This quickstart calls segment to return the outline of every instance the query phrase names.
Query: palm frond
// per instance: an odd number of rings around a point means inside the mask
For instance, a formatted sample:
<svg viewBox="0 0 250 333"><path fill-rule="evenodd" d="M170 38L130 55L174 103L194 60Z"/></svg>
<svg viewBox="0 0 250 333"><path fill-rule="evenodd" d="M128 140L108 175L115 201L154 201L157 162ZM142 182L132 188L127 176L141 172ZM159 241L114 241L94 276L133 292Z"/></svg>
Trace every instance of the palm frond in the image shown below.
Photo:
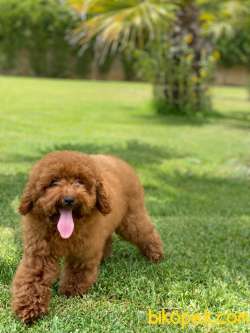
<svg viewBox="0 0 250 333"><path fill-rule="evenodd" d="M174 20L176 7L171 1L137 1L133 0L128 1L90 0L81 1L81 6L77 0L71 0L72 5L82 18L82 22L74 33L74 40L84 48L93 43L96 51L98 51L100 61L103 61L108 54L124 50L128 44L143 48L147 41L155 38L164 25L165 27Z"/></svg>

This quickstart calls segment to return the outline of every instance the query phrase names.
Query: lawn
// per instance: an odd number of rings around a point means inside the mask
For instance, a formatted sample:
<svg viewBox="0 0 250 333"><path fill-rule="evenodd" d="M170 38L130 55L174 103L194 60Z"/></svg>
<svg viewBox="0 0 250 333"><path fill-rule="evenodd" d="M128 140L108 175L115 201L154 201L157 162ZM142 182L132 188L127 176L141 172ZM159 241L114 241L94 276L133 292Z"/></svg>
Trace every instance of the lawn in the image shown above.
<svg viewBox="0 0 250 333"><path fill-rule="evenodd" d="M243 88L214 87L212 93L216 114L208 118L186 119L172 116L165 118L154 115L151 105L151 89L149 85L140 83L119 83L13 78L0 77L0 305L0 333L24 332L37 333L51 332L55 333L108 332L205 332L248 332L247 324L198 326L189 326L182 330L180 326L148 325L146 315L148 310L157 311L163 308L194 313L208 310L214 314L221 312L239 312L249 310L250 198L250 104L247 100L247 95ZM10 297L9 290L11 281L21 256L20 224L16 208L29 170L33 163L48 151L68 149L92 153L109 153L122 157L135 167L144 185L147 206L164 242L166 259L159 264L150 264L130 245L115 237L113 256L103 264L98 281L84 297L67 299L57 295L57 284L53 288L53 294L49 314L28 329L12 316L9 303Z"/></svg>

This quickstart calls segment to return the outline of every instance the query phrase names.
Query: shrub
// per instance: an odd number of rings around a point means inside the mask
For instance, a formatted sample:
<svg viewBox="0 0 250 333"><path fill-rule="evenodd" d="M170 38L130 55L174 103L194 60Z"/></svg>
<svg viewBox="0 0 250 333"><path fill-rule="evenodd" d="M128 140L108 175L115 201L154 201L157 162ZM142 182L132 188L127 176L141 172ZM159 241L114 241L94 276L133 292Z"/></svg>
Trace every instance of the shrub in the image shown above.
<svg viewBox="0 0 250 333"><path fill-rule="evenodd" d="M223 66L227 67L231 67L237 65L241 65L250 68L250 21L249 26L244 29L239 30L235 31L231 36L226 34L221 36L217 41L216 46L221 55L220 62Z"/></svg>
<svg viewBox="0 0 250 333"><path fill-rule="evenodd" d="M43 76L62 77L69 76L71 71L76 62L76 69L86 71L86 68L81 68L78 64L84 60L82 59L73 60L77 55L77 50L71 47L67 39L67 35L74 27L78 19L69 7L61 1L55 0L21 0L0 0L0 37L1 67L6 70L19 67L20 57L24 52L34 75Z"/></svg>

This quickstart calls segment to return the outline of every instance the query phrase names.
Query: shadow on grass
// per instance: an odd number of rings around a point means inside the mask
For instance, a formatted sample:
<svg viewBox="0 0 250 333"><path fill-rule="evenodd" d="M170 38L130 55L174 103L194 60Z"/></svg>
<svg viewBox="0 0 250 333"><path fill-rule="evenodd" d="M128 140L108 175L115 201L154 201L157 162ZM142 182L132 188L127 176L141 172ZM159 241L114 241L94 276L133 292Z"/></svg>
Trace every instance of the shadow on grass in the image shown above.
<svg viewBox="0 0 250 333"><path fill-rule="evenodd" d="M228 217L244 215L250 216L250 207L249 203L250 191L250 187L248 183L245 179L238 178L218 177L213 177L206 175L202 176L178 172L171 173L166 173L156 168L152 172L152 179L147 180L144 184L148 206L152 214L157 217L160 216L215 216Z"/></svg>
<svg viewBox="0 0 250 333"><path fill-rule="evenodd" d="M18 173L15 175L4 175L0 174L0 191L1 195L0 206L0 214L1 218L0 221L0 226L9 227L14 228L18 220L18 215L17 210L19 198L28 175L22 173Z"/></svg>
<svg viewBox="0 0 250 333"><path fill-rule="evenodd" d="M136 119L140 120L143 124L163 125L186 126L200 126L208 124L210 120L210 117L202 115L191 116L185 115L175 115L171 114L167 115L153 114L150 114L146 115L139 115L141 116L136 115Z"/></svg>
<svg viewBox="0 0 250 333"><path fill-rule="evenodd" d="M18 264L19 258L11 258L11 260L9 260L6 258L0 257L0 283L2 283L8 285L12 280ZM21 243L19 246L20 250L21 248Z"/></svg>
<svg viewBox="0 0 250 333"><path fill-rule="evenodd" d="M229 112L223 115L222 119L224 120L226 125L231 127L234 128L244 130L249 130L250 128L250 112L245 112L239 111L237 112Z"/></svg>
<svg viewBox="0 0 250 333"><path fill-rule="evenodd" d="M222 123L226 126L239 129L246 130L250 130L250 112L237 111L221 113L223 112L214 111L213 112L204 114L198 114L194 116L172 115L173 114L167 115L160 115L152 114L136 116L136 118L146 124L161 125L188 126L199 127L216 123L214 122Z"/></svg>
<svg viewBox="0 0 250 333"><path fill-rule="evenodd" d="M5 158L3 162L8 163L16 163L23 162L32 163L38 160L43 156L48 153L54 151L70 150L74 151L78 151L89 154L108 154L117 156L125 160L136 167L142 165L160 164L163 160L168 159L184 158L186 155L178 153L172 150L155 145L151 145L147 143L140 142L136 140L130 140L123 145L119 145L115 144L109 145L102 144L98 145L93 143L80 144L68 144L54 145L45 149L43 149L36 155L29 156L20 154L10 155Z"/></svg>

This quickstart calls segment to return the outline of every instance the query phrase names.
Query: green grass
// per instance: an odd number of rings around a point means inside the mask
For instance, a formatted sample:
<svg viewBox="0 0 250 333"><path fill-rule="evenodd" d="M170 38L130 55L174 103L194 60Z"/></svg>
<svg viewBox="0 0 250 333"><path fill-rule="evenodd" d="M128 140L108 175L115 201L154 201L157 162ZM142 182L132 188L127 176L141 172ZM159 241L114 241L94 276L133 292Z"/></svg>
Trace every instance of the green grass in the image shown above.
<svg viewBox="0 0 250 333"><path fill-rule="evenodd" d="M202 312L208 309L213 313L228 311L249 311L249 294L250 167L250 104L247 100L247 93L241 88L214 87L212 93L217 113L207 119L185 119L171 116L166 118L155 116L151 108L151 89L149 85L132 83L109 83L99 82L12 78L0 79L0 308L0 333L25 332L38 333L51 332L55 333L98 332L181 332L180 326L151 326L147 324L146 313L149 308L155 311L164 308L190 312ZM98 281L84 298L67 299L57 296L55 285L49 314L28 329L12 316L9 303L9 287L21 255L19 217L16 211L20 194L27 178L27 173L34 162L48 151L68 149L94 153L98 152L115 154L130 162L136 169L145 187L147 207L162 236L165 245L166 259L158 265L150 264L130 245L115 237L113 257L103 264ZM249 326L237 325L198 327L189 326L182 332L248 332Z"/></svg>

